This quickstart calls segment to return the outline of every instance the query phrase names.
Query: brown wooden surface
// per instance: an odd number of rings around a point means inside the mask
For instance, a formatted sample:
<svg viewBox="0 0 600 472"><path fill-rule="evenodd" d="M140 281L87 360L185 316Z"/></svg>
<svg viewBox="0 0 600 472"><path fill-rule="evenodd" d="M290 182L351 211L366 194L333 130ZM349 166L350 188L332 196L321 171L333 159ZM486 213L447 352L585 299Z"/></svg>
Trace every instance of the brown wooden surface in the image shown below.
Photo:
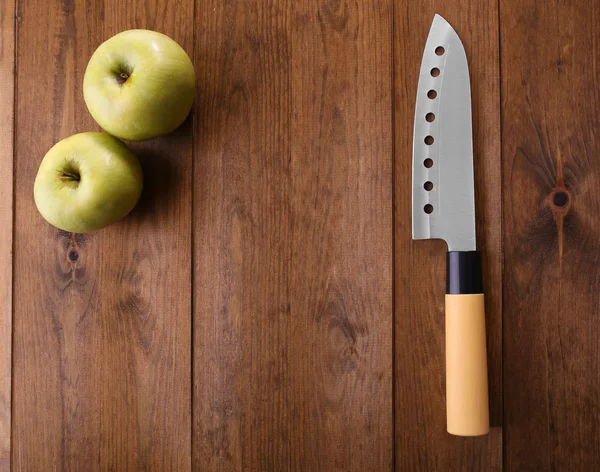
<svg viewBox="0 0 600 472"><path fill-rule="evenodd" d="M101 3L35 0L19 2L15 191L14 316L12 461L14 470L182 470L190 467L191 413L191 213L192 131L189 123L171 137L134 147L140 156L145 174L145 190L140 204L129 218L103 231L81 237L54 230L37 215L32 196L32 186L41 157L57 141L75 132L97 129L84 104L82 94L83 71L93 50L105 39L123 29L148 26L173 36L193 55L193 2L150 1L131 3L108 1ZM68 253L76 252L78 262L70 263Z"/></svg>
<svg viewBox="0 0 600 472"><path fill-rule="evenodd" d="M417 2L396 3L394 11L395 134L395 426L396 470L500 470L502 466L502 347L500 129L498 34L498 12L496 2L454 0L429 2L425 5ZM444 303L446 263L445 258L446 244L441 241L411 241L412 137L415 101L421 57L431 22L435 13L442 15L454 27L464 44L469 64L472 90L474 157L477 199L476 204L477 244L483 255L484 284L486 311L491 433L481 438L460 438L447 435L445 420Z"/></svg>
<svg viewBox="0 0 600 472"><path fill-rule="evenodd" d="M292 260L290 356L291 382L290 398L292 410L297 412L292 421L293 470L362 471L391 469L393 458L392 340L392 246L392 138L390 38L391 30L391 1L373 0L369 2L324 2L312 0L295 5L293 16L291 162L292 214Z"/></svg>
<svg viewBox="0 0 600 472"><path fill-rule="evenodd" d="M506 465L509 470L598 470L600 463L600 240L598 236L600 212L600 94L598 84L600 72L600 5L597 1L544 3L528 1L518 3L501 1L502 30L503 160L505 273L504 278L505 427ZM567 194L568 198L554 203L554 193Z"/></svg>
<svg viewBox="0 0 600 472"><path fill-rule="evenodd" d="M594 1L551 3L512 0L427 2L314 0L227 1L209 0L76 1L10 0L0 3L0 190L0 470L110 470L405 471L412 470L597 470L600 466L600 353L598 253L598 201L600 6ZM472 84L478 243L484 258L492 432L484 438L455 438L445 433L444 358L444 243L411 240L410 208L412 125L420 59L434 12L443 15L456 29L466 48ZM175 38L193 58L198 78L196 106L183 127L168 137L132 146L143 162L146 186L140 204L124 222L83 237L57 231L42 220L33 204L32 187L40 160L53 143L73 133L98 129L84 106L81 87L85 66L94 49L112 34L135 27L154 28ZM557 190L568 194L565 207L551 203Z"/></svg>
<svg viewBox="0 0 600 472"><path fill-rule="evenodd" d="M289 298L291 218L289 201L290 111L290 2L271 2L263 8L254 2L224 2L213 0L198 4L196 30L198 45L195 64L199 74L198 118L195 122L194 225L194 310L193 465L196 470L275 470L289 463L291 458L287 401L289 394L289 322L291 311Z"/></svg>
<svg viewBox="0 0 600 472"><path fill-rule="evenodd" d="M14 2L2 2L0 6L0 168L0 175L5 176L0 181L0 471L10 470L11 424L11 384L12 330L12 266L13 216L13 193L14 117L14 20L15 16Z"/></svg>
<svg viewBox="0 0 600 472"><path fill-rule="evenodd" d="M365 7L352 4L321 4L317 2L214 2L199 4L197 67L201 74L196 133L195 201L194 464L199 470L387 470L392 464L391 310L392 304L391 161L390 4L382 0Z"/></svg>

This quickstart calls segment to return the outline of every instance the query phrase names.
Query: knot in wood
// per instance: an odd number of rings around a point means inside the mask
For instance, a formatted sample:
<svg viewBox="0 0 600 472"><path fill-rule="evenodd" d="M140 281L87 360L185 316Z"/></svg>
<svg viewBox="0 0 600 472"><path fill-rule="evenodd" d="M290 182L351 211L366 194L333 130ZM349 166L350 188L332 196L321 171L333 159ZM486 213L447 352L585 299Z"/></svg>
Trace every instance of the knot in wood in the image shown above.
<svg viewBox="0 0 600 472"><path fill-rule="evenodd" d="M77 262L79 258L79 253L75 250L73 249L68 252L68 257L69 261L73 263Z"/></svg>

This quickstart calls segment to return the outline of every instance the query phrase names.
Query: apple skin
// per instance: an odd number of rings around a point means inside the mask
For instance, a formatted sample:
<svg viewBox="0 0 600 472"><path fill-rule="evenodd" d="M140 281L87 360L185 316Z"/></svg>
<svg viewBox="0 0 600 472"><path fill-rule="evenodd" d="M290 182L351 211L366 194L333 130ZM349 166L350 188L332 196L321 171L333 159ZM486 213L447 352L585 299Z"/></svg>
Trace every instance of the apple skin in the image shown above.
<svg viewBox="0 0 600 472"><path fill-rule="evenodd" d="M193 65L187 53L173 40L167 36L151 30L128 30L115 35L100 45L91 57L85 72L83 86L84 98L89 111L98 124L110 134L125 140L140 141L151 139L171 132L181 125L189 113L194 99L195 83L195 74Z"/></svg>
<svg viewBox="0 0 600 472"><path fill-rule="evenodd" d="M85 233L101 229L121 219L133 209L141 194L143 183L143 171L137 158L122 141L105 133L95 132L87 132L74 135L64 139L53 146L47 153L41 163L34 185L34 199L39 212L52 225L62 230L77 233Z"/></svg>

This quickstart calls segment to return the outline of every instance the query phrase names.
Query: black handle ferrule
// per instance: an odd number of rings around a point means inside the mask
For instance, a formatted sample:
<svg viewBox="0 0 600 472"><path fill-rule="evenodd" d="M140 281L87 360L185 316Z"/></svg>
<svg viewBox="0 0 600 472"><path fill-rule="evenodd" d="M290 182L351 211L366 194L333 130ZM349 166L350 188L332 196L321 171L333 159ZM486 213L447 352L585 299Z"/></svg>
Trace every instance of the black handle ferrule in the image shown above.
<svg viewBox="0 0 600 472"><path fill-rule="evenodd" d="M479 251L452 251L447 253L447 285L446 294L483 294L481 268L481 259Z"/></svg>

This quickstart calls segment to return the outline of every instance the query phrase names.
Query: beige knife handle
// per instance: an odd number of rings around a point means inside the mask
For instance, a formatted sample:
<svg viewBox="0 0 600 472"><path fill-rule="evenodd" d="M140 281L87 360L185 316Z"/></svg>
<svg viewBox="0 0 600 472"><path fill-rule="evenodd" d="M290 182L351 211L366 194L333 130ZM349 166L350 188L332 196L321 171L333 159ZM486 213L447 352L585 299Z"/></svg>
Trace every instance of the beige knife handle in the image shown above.
<svg viewBox="0 0 600 472"><path fill-rule="evenodd" d="M476 436L488 434L489 430L488 381L487 371L484 294L447 294L445 298L446 308L445 332L446 338L446 389L447 411L447 431L451 434L461 436Z"/></svg>

